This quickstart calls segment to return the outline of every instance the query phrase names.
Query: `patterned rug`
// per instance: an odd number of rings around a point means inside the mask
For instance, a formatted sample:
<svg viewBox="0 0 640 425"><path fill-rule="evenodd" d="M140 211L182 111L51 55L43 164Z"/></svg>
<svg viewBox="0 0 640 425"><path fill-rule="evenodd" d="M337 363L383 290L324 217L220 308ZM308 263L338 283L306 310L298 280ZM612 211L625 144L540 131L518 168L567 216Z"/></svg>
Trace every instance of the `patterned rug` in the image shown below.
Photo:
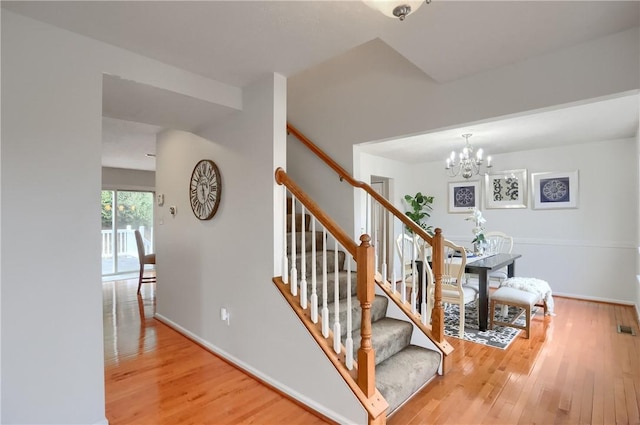
<svg viewBox="0 0 640 425"><path fill-rule="evenodd" d="M478 329L477 308L476 304L469 304L465 306L465 321L464 340L489 346L502 349L506 349L509 345L520 332L522 330L510 327L494 326L494 330L481 331ZM459 305L445 304L444 312L445 318L445 335L458 338L459 328ZM516 307L509 307L508 318L509 322L521 311ZM523 325L525 324L525 318L523 314L516 323ZM501 306L496 308L495 317L501 317ZM536 313L537 307L532 310L532 316Z"/></svg>

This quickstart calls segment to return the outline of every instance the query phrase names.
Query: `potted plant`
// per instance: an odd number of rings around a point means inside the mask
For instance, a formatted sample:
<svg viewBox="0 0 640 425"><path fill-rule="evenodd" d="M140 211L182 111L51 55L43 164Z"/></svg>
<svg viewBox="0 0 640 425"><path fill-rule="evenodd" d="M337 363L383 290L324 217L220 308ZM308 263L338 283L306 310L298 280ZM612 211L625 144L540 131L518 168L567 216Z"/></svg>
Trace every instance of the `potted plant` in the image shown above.
<svg viewBox="0 0 640 425"><path fill-rule="evenodd" d="M435 197L423 195L421 192L417 192L415 196L405 195L404 200L410 206L411 210L404 212L407 216L424 230L428 234L432 236L434 235L433 226L426 225L426 220L430 217L430 213L433 209L432 205ZM427 258L431 259L431 248L429 245L424 253L425 241L421 238L417 238L416 242L421 250ZM416 239L413 230L407 226L405 226L407 233L414 236L414 242Z"/></svg>
<svg viewBox="0 0 640 425"><path fill-rule="evenodd" d="M472 230L474 237L472 241L474 248L474 253L476 254L483 255L486 245L485 231L485 227L486 219L482 216L482 212L478 208L473 208L470 215L464 219L473 222L475 226Z"/></svg>
<svg viewBox="0 0 640 425"><path fill-rule="evenodd" d="M421 192L417 192L415 196L405 195L404 199L411 208L411 211L405 211L405 214L430 235L434 236L433 227L426 225L426 219L428 219L433 208L432 205L435 197L423 195ZM408 227L406 227L408 233L413 235L413 231Z"/></svg>

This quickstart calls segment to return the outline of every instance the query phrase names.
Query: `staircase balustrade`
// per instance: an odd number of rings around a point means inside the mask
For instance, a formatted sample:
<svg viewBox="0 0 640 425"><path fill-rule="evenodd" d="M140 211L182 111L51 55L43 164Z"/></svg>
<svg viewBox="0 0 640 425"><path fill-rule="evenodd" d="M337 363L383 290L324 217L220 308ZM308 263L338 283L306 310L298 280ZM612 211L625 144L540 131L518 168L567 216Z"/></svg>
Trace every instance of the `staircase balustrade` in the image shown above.
<svg viewBox="0 0 640 425"><path fill-rule="evenodd" d="M273 278L276 285L368 413L369 425L386 423L386 414L392 414L407 399L438 373L444 374L447 369L447 357L453 350L444 337L444 316L441 287L444 268L444 239L440 228L431 236L367 184L355 180L340 166L292 126L286 128L339 175L340 180L364 191L364 202L366 206L365 224L358 244L333 220L280 168L276 170L275 181L283 187L283 197L286 212L283 233L282 276ZM431 342L414 345L412 335L417 327ZM388 314L387 305L393 302L409 321ZM374 343L380 354L377 359ZM357 280L353 288L353 276ZM371 338L375 330L376 339Z"/></svg>
<svg viewBox="0 0 640 425"><path fill-rule="evenodd" d="M429 330L427 336L435 342L446 348L446 352L453 351L444 338L444 314L441 301L441 287L444 264L443 249L444 238L440 229L436 229L434 236L430 235L366 183L356 180L344 169L292 125L287 123L287 131L303 144L338 174L339 179L346 182L355 188L363 190L366 197L365 233L373 236L374 259L376 274L376 281L387 291L410 313L419 316L419 322ZM413 245L420 247L417 255L407 255L404 237L399 248L394 250L398 237L407 232L413 239ZM433 292L431 317L427 317L429 298L429 292ZM429 262L432 271L430 276L434 289L427 288ZM412 264L411 273L405 273L404 266L408 263ZM416 261L423 262L420 270ZM431 252L431 260L429 261L429 252ZM382 235L377 234L380 228Z"/></svg>
<svg viewBox="0 0 640 425"><path fill-rule="evenodd" d="M282 277L273 281L288 287L289 300L295 302L298 315L308 315L310 322L319 326L317 330L309 329L326 340L319 342L325 352L332 351L328 356L354 391L369 414L370 423L383 423L388 405L375 387L375 355L371 340L371 306L374 296L374 251L368 235L363 235L359 246L291 180L280 167L275 174L276 183L283 185L285 204L289 219L284 226L283 268ZM361 340L356 362L354 358L353 323L353 295L357 295L361 307L360 328ZM343 310L346 316L342 323L340 308L345 301L347 307ZM307 300L307 277L311 280L310 295ZM357 281L356 288L352 284L352 278L355 273ZM322 238L321 253L318 253L320 234ZM317 277L322 279L319 295ZM333 306L333 318L329 309L329 301ZM321 261L321 274L317 269L318 261ZM356 271L352 272L352 263L356 264ZM299 215L301 229L297 228ZM311 272L307 275L308 267L308 260ZM307 244L311 252L307 255ZM332 274L334 282L329 282ZM300 258L296 257L300 250ZM322 305L318 305L320 297Z"/></svg>

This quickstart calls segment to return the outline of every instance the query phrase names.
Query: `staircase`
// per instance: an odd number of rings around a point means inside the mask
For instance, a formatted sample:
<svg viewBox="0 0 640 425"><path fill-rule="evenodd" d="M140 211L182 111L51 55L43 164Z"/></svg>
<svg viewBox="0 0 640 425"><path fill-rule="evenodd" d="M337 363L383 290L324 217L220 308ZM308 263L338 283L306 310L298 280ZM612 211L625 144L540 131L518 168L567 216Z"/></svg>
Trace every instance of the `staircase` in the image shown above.
<svg viewBox="0 0 640 425"><path fill-rule="evenodd" d="M286 130L336 173L341 182L351 185L361 197L362 205L366 204L366 225L359 242L355 241L312 200L282 168L275 170L275 181L283 187L283 227L282 275L272 278L275 284L368 414L368 425L385 424L387 416L393 414L405 402L437 375L446 373L453 348L444 338L444 312L442 308L442 286L445 241L440 228L431 236L367 184L356 179L289 123ZM428 267L422 267L420 273L414 265L409 277L398 268L408 260L403 246L397 258L393 245L410 228L414 244L421 247L420 260L426 265L428 251L432 253L431 264L432 273L425 274ZM431 294L427 303L427 291Z"/></svg>
<svg viewBox="0 0 640 425"><path fill-rule="evenodd" d="M438 374L442 356L439 352L411 344L414 326L411 322L388 317L389 297L378 293L371 304L371 342L375 355L375 371L376 387L388 404L387 415L391 414L421 388ZM315 262L316 282L322 282L324 273L327 272L327 304L329 324L334 325L336 309L338 313L338 323L343 324L347 323L347 310L351 309L353 319L348 327L341 327L340 341L346 341L349 335L353 341L352 354L355 359L361 342L361 308L359 302L349 303L348 295L356 297L357 285L348 283L349 274L352 282L356 282L356 273L348 271L345 263L347 256L344 251L339 250L336 257L334 246L327 246L326 265L321 256L312 254L312 248L315 243L315 253L323 253L323 247L327 242L327 238L322 231L312 232L309 227L312 218L307 214L296 214L296 224L292 224L291 201L287 217L287 238L292 242L287 245L287 253L290 259L294 257L292 249L295 245L295 271L307 270L297 278L300 283L306 283L308 294L312 294L313 277L311 263ZM339 282L337 299L335 280L337 274ZM292 238L292 230L295 230L295 238Z"/></svg>

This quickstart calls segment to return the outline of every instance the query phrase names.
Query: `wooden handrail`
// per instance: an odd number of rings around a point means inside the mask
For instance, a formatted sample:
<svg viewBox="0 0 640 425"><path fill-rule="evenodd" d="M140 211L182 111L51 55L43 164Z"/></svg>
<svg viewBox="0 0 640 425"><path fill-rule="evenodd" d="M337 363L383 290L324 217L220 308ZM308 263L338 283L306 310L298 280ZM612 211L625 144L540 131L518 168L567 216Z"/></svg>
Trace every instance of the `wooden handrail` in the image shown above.
<svg viewBox="0 0 640 425"><path fill-rule="evenodd" d="M424 240L428 241L431 246L433 246L432 237L405 214L400 211L386 199L374 190L371 186L364 182L355 179L342 167L331 158L321 149L307 138L294 127L290 124L287 124L287 129L289 133L293 135L313 152L324 162L331 168L338 173L341 181L345 181L354 187L361 188L382 205L386 209L390 211L402 222L409 228Z"/></svg>
<svg viewBox="0 0 640 425"><path fill-rule="evenodd" d="M286 186L292 194L294 194L297 200L301 202L306 208L336 239L355 259L356 257L357 245L337 223L330 217L293 181L281 167L277 167L275 174L275 179L278 184Z"/></svg>

